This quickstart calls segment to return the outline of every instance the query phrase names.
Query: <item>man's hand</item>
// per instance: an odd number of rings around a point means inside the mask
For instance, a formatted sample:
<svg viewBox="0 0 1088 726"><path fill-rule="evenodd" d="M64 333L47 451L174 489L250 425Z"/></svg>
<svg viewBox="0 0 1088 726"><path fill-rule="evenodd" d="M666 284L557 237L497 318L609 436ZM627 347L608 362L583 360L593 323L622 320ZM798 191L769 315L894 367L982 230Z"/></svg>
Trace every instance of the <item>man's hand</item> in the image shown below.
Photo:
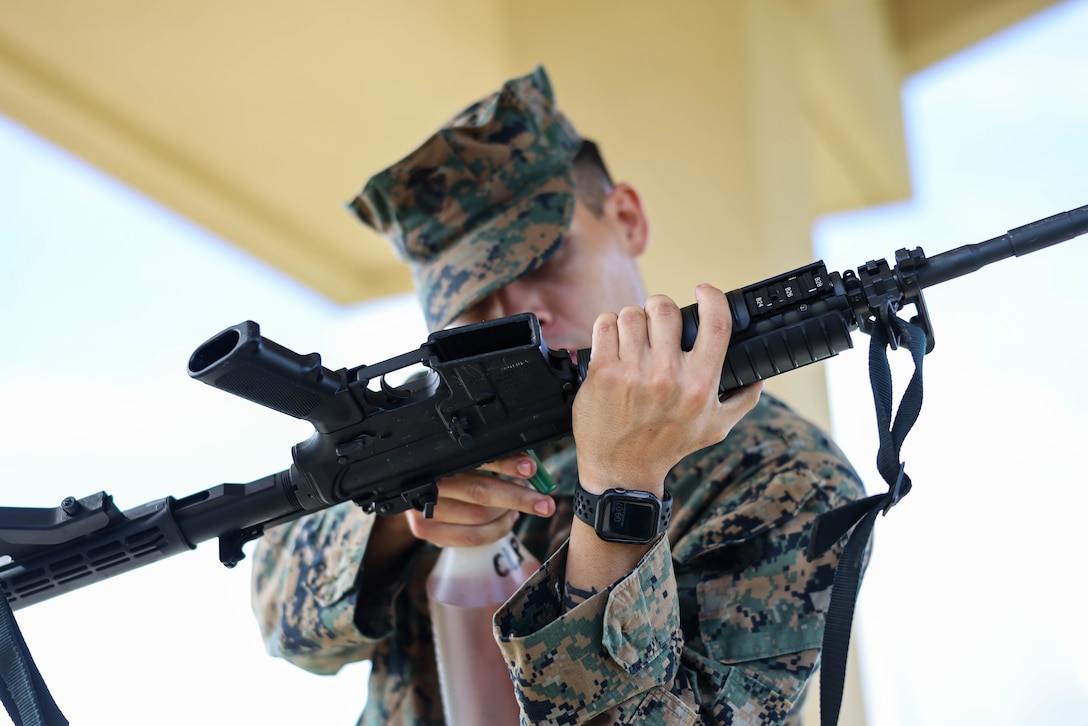
<svg viewBox="0 0 1088 726"><path fill-rule="evenodd" d="M536 492L526 481L536 472L536 463L527 454L519 454L485 465L478 470L455 474L438 482L438 498L432 519L426 519L421 512L413 509L404 513L412 534L416 537L443 547L458 546L476 546L493 542L508 534L521 513L549 517L556 511L553 497Z"/></svg>
<svg viewBox="0 0 1088 726"><path fill-rule="evenodd" d="M549 517L556 511L553 497L539 493L527 484L527 479L536 473L536 462L527 454L519 454L482 466L480 470L459 473L437 481L438 497L431 520L424 518L422 512L412 509L394 516L377 518L371 536L381 547L368 547L364 566L381 568L387 560L399 560L399 556L421 539L442 547L459 546L476 546L496 541L510 532L521 512Z"/></svg>
<svg viewBox="0 0 1088 726"><path fill-rule="evenodd" d="M735 390L723 401L718 400L718 388L731 330L732 317L724 293L708 284L696 288L700 324L694 347L689 353L681 350L681 310L666 296L651 297L644 308L628 307L615 314L599 315L594 326L592 356L586 379L574 401L573 424L580 482L587 491L598 494L609 488L639 489L663 497L664 480L669 470L688 454L723 440L732 428L759 400L762 382ZM654 543L645 546L602 541L589 525L575 518L572 526L566 572L565 607L570 610L630 572Z"/></svg>
<svg viewBox="0 0 1088 726"><path fill-rule="evenodd" d="M594 327L592 355L587 377L574 401L573 430L578 449L579 476L586 490L597 493L612 487L648 490L661 497L664 477L685 455L722 441L735 424L757 403L762 386L758 383L738 390L721 402L718 398L718 388L731 330L732 317L724 293L705 283L696 289L700 324L693 350L684 353L680 346L682 323L680 308L666 296L653 296L647 301L645 309L627 306L617 314L599 315Z"/></svg>
<svg viewBox="0 0 1088 726"><path fill-rule="evenodd" d="M379 586L395 577L397 568L401 567L407 554L421 541L428 541L441 547L481 545L496 541L510 532L520 513L528 513L548 517L553 515L556 507L552 497L539 493L528 485L527 479L536 473L536 462L527 454L518 454L483 466L479 471L462 472L438 481L438 497L431 520L424 518L422 512L412 509L396 515L376 518L364 556L363 569L368 586Z"/></svg>

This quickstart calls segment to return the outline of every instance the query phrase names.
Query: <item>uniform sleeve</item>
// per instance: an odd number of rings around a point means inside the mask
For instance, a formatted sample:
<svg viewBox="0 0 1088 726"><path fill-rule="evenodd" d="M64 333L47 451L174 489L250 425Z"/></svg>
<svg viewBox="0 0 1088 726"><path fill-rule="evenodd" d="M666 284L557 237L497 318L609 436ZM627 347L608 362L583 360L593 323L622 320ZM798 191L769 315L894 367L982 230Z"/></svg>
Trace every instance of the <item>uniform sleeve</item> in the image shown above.
<svg viewBox="0 0 1088 726"><path fill-rule="evenodd" d="M655 693L672 717L660 723L692 723L696 713L689 706L667 693L667 686L676 679L683 644L668 540L662 537L630 574L562 615L559 592L563 586L567 549L566 543L495 616L496 635L508 663L521 707L523 723L579 723L615 710L626 703L640 703L647 694Z"/></svg>
<svg viewBox="0 0 1088 726"><path fill-rule="evenodd" d="M252 606L269 653L317 674L332 674L348 663L369 659L376 644L391 634L394 628L393 601L406 584L411 568L404 568L402 578L374 591L359 592L360 567L374 519L352 503L345 503L270 529L258 540L253 557ZM364 598L365 617L355 616L360 597Z"/></svg>
<svg viewBox="0 0 1088 726"><path fill-rule="evenodd" d="M522 723L575 724L600 719L599 723L726 724L793 724L807 684L816 667L839 547L810 563L805 555L813 523L817 515L864 493L858 481L838 457L821 451L773 453L764 447L756 458L751 449L741 455L750 466L725 465L720 496L669 537L659 542L630 574L565 614L559 600L567 554L566 544L495 616L495 634L507 660L522 707ZM696 473L704 481L713 481L717 474L703 470Z"/></svg>

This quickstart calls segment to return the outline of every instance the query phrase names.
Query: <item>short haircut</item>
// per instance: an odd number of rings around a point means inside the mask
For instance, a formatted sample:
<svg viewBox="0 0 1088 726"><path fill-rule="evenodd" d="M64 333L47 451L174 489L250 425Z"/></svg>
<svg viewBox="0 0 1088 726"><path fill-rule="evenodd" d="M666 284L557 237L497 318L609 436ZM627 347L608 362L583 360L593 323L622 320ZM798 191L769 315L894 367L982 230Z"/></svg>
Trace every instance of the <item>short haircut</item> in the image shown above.
<svg viewBox="0 0 1088 726"><path fill-rule="evenodd" d="M597 217L602 216L604 200L612 190L613 182L596 143L587 139L583 139L574 160L575 193L578 199Z"/></svg>

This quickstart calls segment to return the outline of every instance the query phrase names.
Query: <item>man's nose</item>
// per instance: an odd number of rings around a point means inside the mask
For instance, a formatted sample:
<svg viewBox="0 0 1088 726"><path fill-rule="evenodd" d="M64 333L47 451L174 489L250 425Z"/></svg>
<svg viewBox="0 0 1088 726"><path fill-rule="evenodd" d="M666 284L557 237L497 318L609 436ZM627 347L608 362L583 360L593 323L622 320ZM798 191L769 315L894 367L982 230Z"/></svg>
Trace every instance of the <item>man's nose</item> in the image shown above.
<svg viewBox="0 0 1088 726"><path fill-rule="evenodd" d="M534 313L543 325L550 322L551 314L543 296L537 288L528 282L517 280L502 288L494 294L494 307L498 317L502 317L527 312Z"/></svg>

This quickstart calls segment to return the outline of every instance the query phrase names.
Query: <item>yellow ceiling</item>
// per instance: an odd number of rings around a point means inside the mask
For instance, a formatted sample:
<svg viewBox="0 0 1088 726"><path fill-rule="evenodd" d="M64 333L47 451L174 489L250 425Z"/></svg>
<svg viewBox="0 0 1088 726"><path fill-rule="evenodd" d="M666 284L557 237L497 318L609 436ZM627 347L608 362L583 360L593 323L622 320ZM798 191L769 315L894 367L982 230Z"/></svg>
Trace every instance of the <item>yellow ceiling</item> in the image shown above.
<svg viewBox="0 0 1088 726"><path fill-rule="evenodd" d="M651 201L674 244L659 255L697 254L715 238L723 217L744 217L754 205L765 217L745 227L774 237L775 206L759 198L793 182L790 163L805 154L814 172L800 183L820 189L803 219L831 209L898 199L910 192L896 98L901 77L1052 3L1042 0L727 0L667 4L649 0L502 0L379 2L233 0L168 3L149 0L7 1L0 22L0 111L340 303L407 291L409 277L382 241L354 221L342 206L373 172L398 159L464 104L543 61L552 73L559 98L583 131L615 140L605 151L621 177L632 171L650 177ZM787 154L774 118L790 123L795 114L803 119L805 139ZM798 94L774 93L779 78L795 79ZM802 70L780 76L787 57Z"/></svg>

